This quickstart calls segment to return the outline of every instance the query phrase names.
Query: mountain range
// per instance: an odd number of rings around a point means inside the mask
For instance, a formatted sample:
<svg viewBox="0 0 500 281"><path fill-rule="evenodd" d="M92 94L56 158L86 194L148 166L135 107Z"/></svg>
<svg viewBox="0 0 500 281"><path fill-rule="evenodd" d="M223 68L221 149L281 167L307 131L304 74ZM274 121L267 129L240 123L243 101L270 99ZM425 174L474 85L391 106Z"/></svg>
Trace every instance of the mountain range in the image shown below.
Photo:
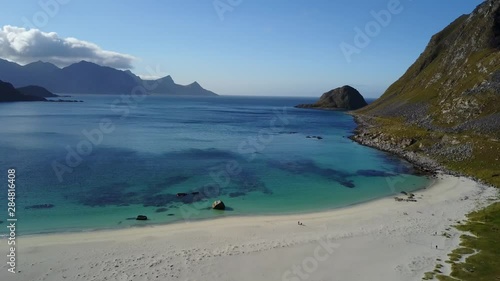
<svg viewBox="0 0 500 281"><path fill-rule="evenodd" d="M23 87L33 85L41 86L54 93L77 94L124 94L132 92L137 86L147 85L148 92L152 94L181 95L188 96L217 96L214 92L204 89L201 85L196 82L188 85L180 85L175 83L171 76L167 76L156 80L144 80L139 77L128 70L125 71L99 65L86 61L82 61L75 63L63 68L60 68L50 63L39 61L28 64L23 66L6 60L0 59L0 80L7 81L17 87Z"/></svg>

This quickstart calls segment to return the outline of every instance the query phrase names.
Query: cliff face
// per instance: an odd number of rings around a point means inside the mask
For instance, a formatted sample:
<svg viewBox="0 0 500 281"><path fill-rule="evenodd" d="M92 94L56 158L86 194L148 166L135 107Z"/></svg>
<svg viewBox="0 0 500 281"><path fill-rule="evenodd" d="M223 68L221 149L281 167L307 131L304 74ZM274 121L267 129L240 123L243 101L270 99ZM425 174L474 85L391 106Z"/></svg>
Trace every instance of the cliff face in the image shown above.
<svg viewBox="0 0 500 281"><path fill-rule="evenodd" d="M364 144L388 150L404 156L412 155L432 158L441 166L460 173L479 178L489 183L500 186L500 56L500 0L488 0L477 7L471 14L461 16L443 30L432 37L426 49L400 79L390 86L380 99L355 113L361 125L354 139Z"/></svg>
<svg viewBox="0 0 500 281"><path fill-rule="evenodd" d="M427 47L417 60L398 81L391 85L381 98L359 113L385 117L401 117L415 125L435 130L453 131L457 132L470 130L483 133L498 135L500 127L500 108L498 104L500 100L500 1L490 0L480 5L469 15L461 16L442 31L432 37Z"/></svg>
<svg viewBox="0 0 500 281"><path fill-rule="evenodd" d="M366 101L363 97L357 90L352 87L346 85L342 87L337 88L323 94L317 102L313 104L302 104L295 107L302 108L332 109L345 110L355 110L363 107L367 105Z"/></svg>

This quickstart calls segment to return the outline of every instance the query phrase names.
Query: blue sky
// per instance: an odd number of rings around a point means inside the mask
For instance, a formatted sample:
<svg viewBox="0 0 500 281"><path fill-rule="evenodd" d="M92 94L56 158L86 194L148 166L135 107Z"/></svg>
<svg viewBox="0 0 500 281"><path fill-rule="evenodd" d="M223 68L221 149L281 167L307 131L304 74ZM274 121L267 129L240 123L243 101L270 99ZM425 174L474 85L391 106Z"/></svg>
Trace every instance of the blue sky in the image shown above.
<svg viewBox="0 0 500 281"><path fill-rule="evenodd" d="M25 27L30 25L44 32L56 32L58 38L72 37L96 44L101 49L132 56L133 73L144 75L171 75L177 83L188 84L196 80L204 87L223 95L260 95L317 96L330 89L347 84L354 86L366 97L377 97L409 67L424 49L432 35L439 31L460 15L471 12L481 1L400 0L397 9L388 9L388 5L396 5L397 0L320 0L316 1L296 0L141 0L106 1L90 0L1 0L0 5L0 28L6 25ZM356 27L363 31L367 26L372 30L369 44L365 44L348 60L340 47L342 43L355 47ZM391 10L391 19L378 28L371 22L375 20L372 11L377 12ZM52 3L47 13L39 3ZM0 47L0 57L6 57Z"/></svg>

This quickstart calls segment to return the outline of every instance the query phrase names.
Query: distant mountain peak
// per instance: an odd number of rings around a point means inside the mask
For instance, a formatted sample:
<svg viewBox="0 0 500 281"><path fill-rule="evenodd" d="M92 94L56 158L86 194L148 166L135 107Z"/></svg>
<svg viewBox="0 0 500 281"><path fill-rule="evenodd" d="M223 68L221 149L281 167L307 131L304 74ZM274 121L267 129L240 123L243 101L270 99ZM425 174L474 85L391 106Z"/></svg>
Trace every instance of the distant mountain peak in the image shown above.
<svg viewBox="0 0 500 281"><path fill-rule="evenodd" d="M172 75L168 75L168 76L163 77L157 80L157 81L162 82L166 82L170 84L174 84L175 83L172 77L170 76Z"/></svg>
<svg viewBox="0 0 500 281"><path fill-rule="evenodd" d="M51 63L39 60L25 65L24 67L31 68L36 68L40 69L41 68L54 70L58 70L61 68L59 68L55 65Z"/></svg>
<svg viewBox="0 0 500 281"><path fill-rule="evenodd" d="M72 94L77 93L114 94L121 94L132 91L138 86L143 85L144 81L153 82L151 85L155 85L154 89L147 89L152 93L158 94L177 95L214 96L216 94L203 88L196 82L186 86L176 84L171 76L169 75L159 79L153 79L141 78L129 70L120 70L83 60L79 62L65 67L61 69L50 63L36 62L23 66L0 59L0 79L12 82L17 87L21 87L31 85L38 85L47 89L52 92Z"/></svg>

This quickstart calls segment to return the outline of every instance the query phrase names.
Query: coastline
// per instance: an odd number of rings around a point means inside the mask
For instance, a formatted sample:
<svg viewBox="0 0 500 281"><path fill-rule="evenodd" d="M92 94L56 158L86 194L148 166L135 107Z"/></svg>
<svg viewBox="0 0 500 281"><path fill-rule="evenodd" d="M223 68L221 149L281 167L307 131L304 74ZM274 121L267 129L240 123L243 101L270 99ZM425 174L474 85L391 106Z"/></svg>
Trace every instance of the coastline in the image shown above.
<svg viewBox="0 0 500 281"><path fill-rule="evenodd" d="M391 199L396 195L406 197L402 194L393 194L384 197L376 198L354 203L348 205L326 209L319 210L315 210L293 213L285 213L281 214L279 213L237 215L220 217L200 218L192 218L188 220L181 220L165 223L155 223L118 228L99 228L93 229L71 230L52 231L46 232L23 234L18 233L16 237L27 238L31 238L41 236L61 235L82 234L89 233L110 232L135 229L139 229L161 227L180 224L205 222L228 219L231 218L235 219L256 218L269 218L273 217L276 218L302 217L312 215L326 214L332 212L348 209L380 200ZM429 182L426 186L412 192L414 193L422 191L432 187L437 182L437 173L423 176L428 178ZM7 234L3 235L0 235L0 241L3 239L8 238Z"/></svg>
<svg viewBox="0 0 500 281"><path fill-rule="evenodd" d="M7 264L0 267L0 280L67 280L68 276L74 280L159 280L172 279L197 280L202 279L237 280L295 280L294 265L302 268L301 274L307 274L309 280L320 280L334 275L341 280L372 280L373 275L382 276L386 280L421 280L424 272L432 270L437 258L446 260L446 255L459 244L459 233L449 226L465 219L466 214L487 204L498 194L495 188L484 186L466 178L440 174L432 186L416 193L418 203L398 202L391 198L385 198L336 210L299 215L235 217L149 227L79 233L50 234L20 237L18 251L19 263L17 268L20 272L16 275L7 272ZM322 249L321 260L315 258L315 249ZM442 232L450 233L450 238L441 236ZM6 247L1 247L2 255L6 254ZM299 219L305 226L297 225Z"/></svg>
<svg viewBox="0 0 500 281"><path fill-rule="evenodd" d="M353 135L348 138L362 145L374 148L386 152L390 153L409 162L425 174L429 174L434 175L439 172L457 176L464 176L447 169L432 159L412 152L405 151L401 148L379 139L376 135L371 134L368 129L374 126L368 121L373 117L355 114L348 112L347 114L351 115L357 125L356 129L353 131Z"/></svg>

